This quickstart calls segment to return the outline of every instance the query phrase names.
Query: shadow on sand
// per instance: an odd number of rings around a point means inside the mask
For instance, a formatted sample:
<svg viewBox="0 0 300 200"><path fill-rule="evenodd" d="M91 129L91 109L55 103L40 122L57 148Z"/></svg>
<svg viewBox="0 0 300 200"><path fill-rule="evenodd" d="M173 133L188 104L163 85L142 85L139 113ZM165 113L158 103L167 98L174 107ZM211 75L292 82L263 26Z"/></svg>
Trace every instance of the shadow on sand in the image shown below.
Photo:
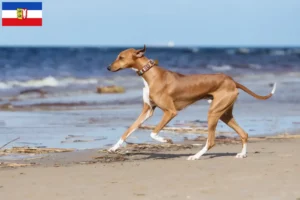
<svg viewBox="0 0 300 200"><path fill-rule="evenodd" d="M132 156L142 156L144 157L136 160L138 160L159 159L157 160L164 159L169 159L176 158L187 157L195 154L176 154L162 153L140 152L138 153L131 153L127 155ZM205 157L214 158L219 157L232 156L232 157L236 155L236 153L209 153L202 155Z"/></svg>

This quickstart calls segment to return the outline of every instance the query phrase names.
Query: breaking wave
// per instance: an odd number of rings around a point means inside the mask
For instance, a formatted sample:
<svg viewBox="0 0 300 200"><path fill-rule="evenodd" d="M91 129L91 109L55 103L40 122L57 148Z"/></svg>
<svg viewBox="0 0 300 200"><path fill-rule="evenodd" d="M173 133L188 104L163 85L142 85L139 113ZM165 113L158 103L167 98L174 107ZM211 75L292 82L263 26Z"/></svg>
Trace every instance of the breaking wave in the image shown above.
<svg viewBox="0 0 300 200"><path fill-rule="evenodd" d="M83 85L96 84L98 83L98 79L94 78L80 79L72 77L64 78L57 78L50 76L49 76L42 79L36 79L25 81L15 81L13 80L4 82L0 82L0 89L5 90L5 89L18 88L33 88L52 87L66 87L72 85Z"/></svg>
<svg viewBox="0 0 300 200"><path fill-rule="evenodd" d="M223 72L232 70L232 66L228 65L215 66L213 65L208 65L207 68L211 69L211 70L219 72Z"/></svg>

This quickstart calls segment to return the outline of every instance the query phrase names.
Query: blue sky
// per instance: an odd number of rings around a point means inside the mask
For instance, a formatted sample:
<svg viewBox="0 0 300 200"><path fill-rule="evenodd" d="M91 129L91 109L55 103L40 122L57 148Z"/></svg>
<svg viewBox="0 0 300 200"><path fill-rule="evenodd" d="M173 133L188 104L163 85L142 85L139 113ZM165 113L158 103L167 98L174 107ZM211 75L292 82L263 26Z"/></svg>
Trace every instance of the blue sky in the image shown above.
<svg viewBox="0 0 300 200"><path fill-rule="evenodd" d="M0 45L33 45L94 46L139 46L143 44L152 45L166 45L172 40L176 46L300 46L300 0L151 0L147 1L135 0L43 0L43 27L0 27Z"/></svg>

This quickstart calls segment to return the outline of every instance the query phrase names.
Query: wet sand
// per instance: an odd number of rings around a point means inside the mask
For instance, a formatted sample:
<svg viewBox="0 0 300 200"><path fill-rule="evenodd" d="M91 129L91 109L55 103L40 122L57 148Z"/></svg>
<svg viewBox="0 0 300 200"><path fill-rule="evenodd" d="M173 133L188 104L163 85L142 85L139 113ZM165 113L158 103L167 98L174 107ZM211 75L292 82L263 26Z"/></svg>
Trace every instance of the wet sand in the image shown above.
<svg viewBox="0 0 300 200"><path fill-rule="evenodd" d="M6 147L7 148L14 146L20 147L25 146L35 147L88 149L95 148L107 148L115 143L127 128L134 121L141 111L141 104L134 105L96 106L86 107L78 107L74 106L60 110L1 111L0 114L0 146L15 138L21 138ZM234 112L237 121L248 133L251 137L262 135L274 135L284 133L292 134L296 132L300 129L300 122L299 111L295 104L283 104L275 102L269 101L254 101L250 103L239 101L236 104ZM168 125L168 127L187 128L191 127L204 130L202 135L206 136L205 130L207 130L207 112L209 105L206 101L202 101L180 112ZM198 131L182 132L169 131L163 130L159 135L170 138L175 142L179 142L184 140L184 138L192 139L197 137L202 133ZM128 138L128 141L137 143L141 142L154 143L150 136L151 129L139 129ZM159 122L162 116L162 111L157 109L152 117L143 124L146 126L153 127ZM217 132L230 133L226 136L238 137L236 133L222 122L218 122Z"/></svg>
<svg viewBox="0 0 300 200"><path fill-rule="evenodd" d="M189 199L247 199L276 200L289 199L296 200L300 198L300 159L299 155L300 149L300 138L293 138L270 138L250 139L248 157L244 159L237 159L233 156L242 149L239 142L219 140L214 148L197 161L187 161L186 158L199 150L205 142L204 140L196 141L189 141L182 144L161 147L153 145L144 146L138 145L129 145L117 154L110 154L106 152L95 150L85 150L77 152L50 154L44 158L25 161L19 161L19 163L35 163L35 165L27 167L9 168L0 168L0 198L13 200L22 199L50 199L92 199L172 199L176 200ZM190 144L200 144L200 146L194 146Z"/></svg>

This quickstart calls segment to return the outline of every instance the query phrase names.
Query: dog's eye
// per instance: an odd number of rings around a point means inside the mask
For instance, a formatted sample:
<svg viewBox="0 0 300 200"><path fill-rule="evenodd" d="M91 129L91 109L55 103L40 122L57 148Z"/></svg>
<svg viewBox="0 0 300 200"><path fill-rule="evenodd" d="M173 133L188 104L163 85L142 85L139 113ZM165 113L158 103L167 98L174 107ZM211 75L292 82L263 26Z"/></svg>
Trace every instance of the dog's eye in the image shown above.
<svg viewBox="0 0 300 200"><path fill-rule="evenodd" d="M121 60L124 58L121 56L118 58Z"/></svg>

